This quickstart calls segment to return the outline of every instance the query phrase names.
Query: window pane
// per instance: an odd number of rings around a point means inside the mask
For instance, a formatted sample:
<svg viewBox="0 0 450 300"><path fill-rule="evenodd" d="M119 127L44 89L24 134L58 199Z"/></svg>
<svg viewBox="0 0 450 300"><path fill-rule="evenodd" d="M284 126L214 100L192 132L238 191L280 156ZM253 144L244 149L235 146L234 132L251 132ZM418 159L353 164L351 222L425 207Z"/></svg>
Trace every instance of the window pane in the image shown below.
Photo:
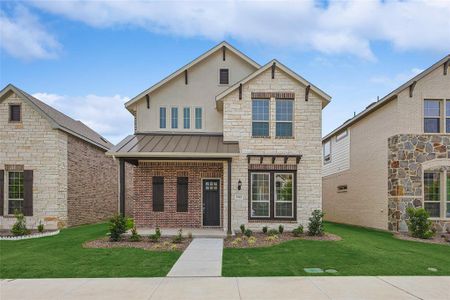
<svg viewBox="0 0 450 300"><path fill-rule="evenodd" d="M21 106L19 105L10 105L10 121L19 122L21 121L21 114L20 109L21 111Z"/></svg>
<svg viewBox="0 0 450 300"><path fill-rule="evenodd" d="M275 203L276 201L275 208L275 216L280 217L293 217L293 174L276 174L275 179Z"/></svg>
<svg viewBox="0 0 450 300"><path fill-rule="evenodd" d="M293 101L291 100L276 100L276 121L292 121L293 107Z"/></svg>
<svg viewBox="0 0 450 300"><path fill-rule="evenodd" d="M251 199L252 203L251 204L251 215L255 217L268 217L269 215L270 188L270 174L266 173L252 173L251 192L252 194Z"/></svg>
<svg viewBox="0 0 450 300"><path fill-rule="evenodd" d="M202 127L202 108L195 108L195 128L197 129L201 129Z"/></svg>
<svg viewBox="0 0 450 300"><path fill-rule="evenodd" d="M327 142L323 145L323 153L324 157L325 157L331 154L331 144L329 141Z"/></svg>
<svg viewBox="0 0 450 300"><path fill-rule="evenodd" d="M431 217L440 217L440 172L424 172L424 206L425 210L427 210Z"/></svg>
<svg viewBox="0 0 450 300"><path fill-rule="evenodd" d="M450 117L450 100L446 100L446 117Z"/></svg>
<svg viewBox="0 0 450 300"><path fill-rule="evenodd" d="M219 79L219 83L222 84L228 84L229 82L229 70L227 69L220 69Z"/></svg>
<svg viewBox="0 0 450 300"><path fill-rule="evenodd" d="M293 207L292 203L280 202L282 203L277 202L275 205L275 216L278 217L292 217L293 215L292 209Z"/></svg>
<svg viewBox="0 0 450 300"><path fill-rule="evenodd" d="M262 99L260 100L253 100L252 103L252 120L255 121L268 121L269 119L269 100L267 99Z"/></svg>
<svg viewBox="0 0 450 300"><path fill-rule="evenodd" d="M8 176L9 198L10 199L23 199L24 195L24 187L23 176L23 172L9 172Z"/></svg>
<svg viewBox="0 0 450 300"><path fill-rule="evenodd" d="M429 213L430 217L440 217L440 203L438 202L425 202L424 206L425 210Z"/></svg>
<svg viewBox="0 0 450 300"><path fill-rule="evenodd" d="M190 108L184 108L184 127L185 129L189 129L190 127Z"/></svg>
<svg viewBox="0 0 450 300"><path fill-rule="evenodd" d="M269 215L269 203L263 202L254 202L252 205L252 216L255 217L268 217Z"/></svg>
<svg viewBox="0 0 450 300"><path fill-rule="evenodd" d="M284 136L291 137L292 135L292 123L276 123L276 136Z"/></svg>
<svg viewBox="0 0 450 300"><path fill-rule="evenodd" d="M440 109L439 100L425 100L424 105L424 116L427 117L440 117Z"/></svg>
<svg viewBox="0 0 450 300"><path fill-rule="evenodd" d="M174 128L178 128L178 108L172 108L171 111L171 127Z"/></svg>
<svg viewBox="0 0 450 300"><path fill-rule="evenodd" d="M439 133L440 131L440 120L437 118L425 118L424 121L424 132L427 133Z"/></svg>
<svg viewBox="0 0 450 300"><path fill-rule="evenodd" d="M450 118L446 118L446 132L449 133L450 133Z"/></svg>
<svg viewBox="0 0 450 300"><path fill-rule="evenodd" d="M17 211L16 210L20 213L23 213L23 200L9 200L8 203L8 214L13 214Z"/></svg>
<svg viewBox="0 0 450 300"><path fill-rule="evenodd" d="M160 109L160 128L166 128L166 108L162 107Z"/></svg>
<svg viewBox="0 0 450 300"><path fill-rule="evenodd" d="M253 122L252 125L252 136L257 137L255 136L260 136L265 137L269 136L269 123L267 122Z"/></svg>

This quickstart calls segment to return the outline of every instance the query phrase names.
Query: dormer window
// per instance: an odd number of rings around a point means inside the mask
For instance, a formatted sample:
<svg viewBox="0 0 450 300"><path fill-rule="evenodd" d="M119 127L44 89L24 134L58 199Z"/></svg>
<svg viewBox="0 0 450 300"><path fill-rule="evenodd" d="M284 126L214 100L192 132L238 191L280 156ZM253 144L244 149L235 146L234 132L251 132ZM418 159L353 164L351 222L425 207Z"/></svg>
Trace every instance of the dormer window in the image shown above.
<svg viewBox="0 0 450 300"><path fill-rule="evenodd" d="M21 105L19 104L11 104L9 107L9 121L12 122L21 122Z"/></svg>
<svg viewBox="0 0 450 300"><path fill-rule="evenodd" d="M229 83L229 69L221 68L219 71L219 84L224 85L228 85Z"/></svg>

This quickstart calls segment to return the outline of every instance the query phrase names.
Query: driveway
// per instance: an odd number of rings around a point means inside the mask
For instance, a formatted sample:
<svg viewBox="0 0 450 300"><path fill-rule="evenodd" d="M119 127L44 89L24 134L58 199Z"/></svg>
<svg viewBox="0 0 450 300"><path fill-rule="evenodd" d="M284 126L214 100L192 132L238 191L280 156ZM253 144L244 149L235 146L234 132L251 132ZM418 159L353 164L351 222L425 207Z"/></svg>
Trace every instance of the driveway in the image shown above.
<svg viewBox="0 0 450 300"><path fill-rule="evenodd" d="M220 277L139 278L71 279L32 279L4 280L0 281L0 300L27 299L121 299L178 299L225 299L229 300L238 299L352 299L435 299L443 300L450 299L450 277L425 277L421 276L407 277L392 277L250 277L246 278Z"/></svg>

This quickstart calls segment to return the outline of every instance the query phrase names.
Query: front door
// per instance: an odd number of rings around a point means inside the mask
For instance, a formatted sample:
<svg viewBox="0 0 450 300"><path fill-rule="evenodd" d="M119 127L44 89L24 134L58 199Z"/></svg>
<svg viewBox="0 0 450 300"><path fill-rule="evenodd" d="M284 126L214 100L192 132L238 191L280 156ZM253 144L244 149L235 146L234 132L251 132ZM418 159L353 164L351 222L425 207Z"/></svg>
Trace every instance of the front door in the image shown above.
<svg viewBox="0 0 450 300"><path fill-rule="evenodd" d="M220 181L217 179L204 179L203 182L203 226L220 226Z"/></svg>

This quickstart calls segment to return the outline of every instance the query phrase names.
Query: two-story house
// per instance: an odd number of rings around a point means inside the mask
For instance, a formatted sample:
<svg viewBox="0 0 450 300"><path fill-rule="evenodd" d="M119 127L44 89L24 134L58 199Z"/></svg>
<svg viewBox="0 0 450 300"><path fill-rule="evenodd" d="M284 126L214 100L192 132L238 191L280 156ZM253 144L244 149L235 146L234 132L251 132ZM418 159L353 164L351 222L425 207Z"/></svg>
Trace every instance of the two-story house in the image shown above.
<svg viewBox="0 0 450 300"><path fill-rule="evenodd" d="M450 54L379 100L369 105L366 109L337 128L323 138L323 185L324 209L327 220L396 231L407 231L406 207L424 207L440 231L450 224L450 76L449 72Z"/></svg>
<svg viewBox="0 0 450 300"><path fill-rule="evenodd" d="M118 212L118 164L110 157L105 156L105 152L113 146L107 140L81 122L73 119L16 87L8 84L0 93L0 229L10 229L15 222L14 213L18 211L25 214L28 228L34 228L41 222L47 229L98 222L106 219ZM130 166L126 169L129 173Z"/></svg>
<svg viewBox="0 0 450 300"><path fill-rule="evenodd" d="M129 214L125 210L126 178L124 170L125 161L134 164L133 190L134 196L133 212L137 227L195 228L212 227L220 228L230 233L244 224L250 228L259 229L264 225L275 226L282 224L291 229L299 223L305 225L313 209L321 209L321 111L331 101L328 95L282 64L275 60L261 66L224 41L218 45L135 97L125 105L135 119L135 132L106 153L120 160L120 208L122 213Z"/></svg>

